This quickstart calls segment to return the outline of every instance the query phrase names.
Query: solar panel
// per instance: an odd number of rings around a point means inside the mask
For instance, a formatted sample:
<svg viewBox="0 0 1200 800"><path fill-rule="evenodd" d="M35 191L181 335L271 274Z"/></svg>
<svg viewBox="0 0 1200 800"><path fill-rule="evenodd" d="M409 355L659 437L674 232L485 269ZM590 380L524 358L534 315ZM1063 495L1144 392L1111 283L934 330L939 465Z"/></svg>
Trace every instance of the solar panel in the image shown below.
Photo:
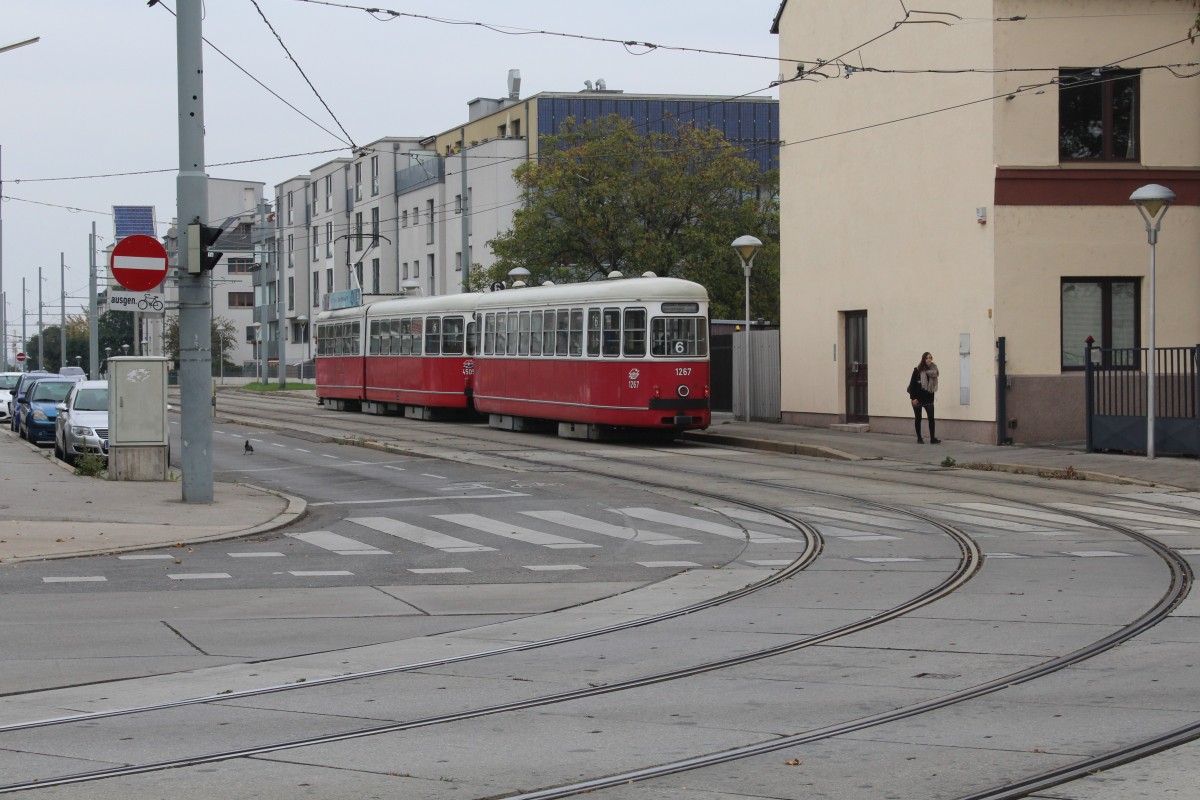
<svg viewBox="0 0 1200 800"><path fill-rule="evenodd" d="M154 206L113 206L115 239L119 240L127 236L138 234L147 235L157 239Z"/></svg>

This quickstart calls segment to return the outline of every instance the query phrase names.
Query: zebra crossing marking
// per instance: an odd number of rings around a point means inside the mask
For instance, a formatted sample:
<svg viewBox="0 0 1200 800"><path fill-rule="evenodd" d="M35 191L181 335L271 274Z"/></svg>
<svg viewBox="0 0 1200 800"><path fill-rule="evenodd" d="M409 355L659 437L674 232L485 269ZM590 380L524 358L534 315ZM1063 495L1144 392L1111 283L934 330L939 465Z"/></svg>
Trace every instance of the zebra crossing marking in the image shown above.
<svg viewBox="0 0 1200 800"><path fill-rule="evenodd" d="M586 543L573 539L518 526L474 514L449 514L447 515L433 515L435 518L513 540L555 549L599 548L600 545Z"/></svg>
<svg viewBox="0 0 1200 800"><path fill-rule="evenodd" d="M149 560L174 559L175 556L167 554L132 554L128 555L122 555L118 556L118 560Z"/></svg>
<svg viewBox="0 0 1200 800"><path fill-rule="evenodd" d="M917 522L904 519L882 515L864 513L817 506L806 506L787 509L807 515L829 518L840 521L855 522L872 526L911 531Z"/></svg>
<svg viewBox="0 0 1200 800"><path fill-rule="evenodd" d="M103 576L74 576L72 577L43 577L42 580L45 583L62 583L85 582L106 582L107 578Z"/></svg>
<svg viewBox="0 0 1200 800"><path fill-rule="evenodd" d="M744 541L748 536L751 543L796 543L795 539L764 532L750 530L744 531L740 528L715 523L705 520L698 520L681 515L650 508L625 508L608 510L648 521L664 523L678 527L689 528L710 534Z"/></svg>
<svg viewBox="0 0 1200 800"><path fill-rule="evenodd" d="M271 557L285 557L285 554L281 552L230 552L226 554L233 558L248 558Z"/></svg>
<svg viewBox="0 0 1200 800"><path fill-rule="evenodd" d="M964 502L948 504L956 507L1023 518L1027 518L1052 523L1094 528L1101 527L1096 523L1062 514L1039 510L1012 507L1000 504L977 502Z"/></svg>
<svg viewBox="0 0 1200 800"><path fill-rule="evenodd" d="M1071 503L1054 503L1055 507L1071 510L1078 510L1085 513L1111 517L1138 522L1170 525L1194 528L1200 528L1200 520L1156 514L1130 511Z"/></svg>
<svg viewBox="0 0 1200 800"><path fill-rule="evenodd" d="M480 545L438 532L418 527L410 524L384 517L368 517L366 518L348 518L346 521L402 539L445 552L474 552L495 551L495 548Z"/></svg>
<svg viewBox="0 0 1200 800"><path fill-rule="evenodd" d="M232 576L226 573L183 573L181 574L168 574L167 577L173 580L197 580L220 579L230 579Z"/></svg>
<svg viewBox="0 0 1200 800"><path fill-rule="evenodd" d="M353 576L353 572L341 570L328 570L326 571L314 570L312 571L289 571L289 574L296 577L320 577L343 576Z"/></svg>
<svg viewBox="0 0 1200 800"><path fill-rule="evenodd" d="M1129 557L1131 554L1113 551L1099 550L1093 551L1069 551L1064 553L1066 555L1089 558L1090 557Z"/></svg>
<svg viewBox="0 0 1200 800"><path fill-rule="evenodd" d="M572 564L563 564L561 565L529 565L523 567L531 571L562 571L587 570L584 566Z"/></svg>
<svg viewBox="0 0 1200 800"><path fill-rule="evenodd" d="M652 545L669 545L698 544L694 541L652 531L646 531L630 527L616 525L567 512L557 511L526 511L521 514L556 524L628 541Z"/></svg>
<svg viewBox="0 0 1200 800"><path fill-rule="evenodd" d="M451 567L447 568L411 568L406 571L417 574L435 574L458 573L470 573L471 570L461 567Z"/></svg>
<svg viewBox="0 0 1200 800"><path fill-rule="evenodd" d="M301 533L292 533L287 536L335 553L339 555L386 555L390 552L329 531L313 531Z"/></svg>
<svg viewBox="0 0 1200 800"><path fill-rule="evenodd" d="M682 567L687 568L696 567L700 567L700 564L687 561L655 561L653 562L636 562L638 565L649 568L659 568Z"/></svg>

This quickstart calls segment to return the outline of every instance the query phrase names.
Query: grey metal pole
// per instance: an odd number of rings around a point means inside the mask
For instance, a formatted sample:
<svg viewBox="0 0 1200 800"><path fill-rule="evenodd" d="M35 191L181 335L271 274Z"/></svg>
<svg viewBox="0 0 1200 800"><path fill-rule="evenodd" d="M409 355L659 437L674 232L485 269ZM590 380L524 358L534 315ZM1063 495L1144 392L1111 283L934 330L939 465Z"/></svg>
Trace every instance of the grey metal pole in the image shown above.
<svg viewBox="0 0 1200 800"><path fill-rule="evenodd" d="M753 262L753 257L744 265L745 287L745 326L744 380L745 384L744 393L745 408L744 413L744 421L749 422L751 418L751 407L750 368L751 352L750 323L750 279Z"/></svg>
<svg viewBox="0 0 1200 800"><path fill-rule="evenodd" d="M93 380L98 380L100 376L99 362L97 265L95 257L96 223L92 222L92 229L89 239L89 339L89 377Z"/></svg>
<svg viewBox="0 0 1200 800"><path fill-rule="evenodd" d="M288 336L286 314L286 292L284 271L282 262L278 257L278 240L275 239L276 249L273 253L269 241L266 252L268 258L274 261L277 293L277 318L276 325L278 344L278 362L279 366L278 383L278 388L282 390L286 389L287 379L286 343Z"/></svg>
<svg viewBox="0 0 1200 800"><path fill-rule="evenodd" d="M44 352L44 332L43 309L43 295L42 291L43 275L43 270L39 266L38 277L38 335L39 339L38 346L38 368L45 371Z"/></svg>
<svg viewBox="0 0 1200 800"><path fill-rule="evenodd" d="M1156 320L1155 316L1156 306L1155 286L1157 227L1150 231L1150 271L1149 288L1150 292L1149 305L1149 331L1147 401L1147 459L1155 459L1156 383Z"/></svg>
<svg viewBox="0 0 1200 800"><path fill-rule="evenodd" d="M66 325L65 302L66 295L65 276L65 254L60 251L60 290L61 288L60 300L60 373L67 364L67 342Z"/></svg>
<svg viewBox="0 0 1200 800"><path fill-rule="evenodd" d="M211 323L210 274L205 271L189 272L188 225L208 221L208 187L204 154L203 80L201 0L180 0L177 4L177 48L179 147L179 173L177 179L177 211L179 238L179 339L182 460L182 500L191 503L211 503L213 499L211 399Z"/></svg>
<svg viewBox="0 0 1200 800"><path fill-rule="evenodd" d="M21 326L21 340L19 344L19 350L23 352L27 349L27 339L26 322L27 312L26 293L27 291L25 278L22 278L22 303ZM26 371L28 362L28 353L26 353L25 361L21 362L21 371Z"/></svg>
<svg viewBox="0 0 1200 800"><path fill-rule="evenodd" d="M0 213L0 352L0 369L7 370L9 362L9 347L7 329L6 306L6 295L3 291L3 226L2 213ZM0 146L0 194L3 194L2 165L2 146ZM4 203L0 202L0 208Z"/></svg>
<svg viewBox="0 0 1200 800"><path fill-rule="evenodd" d="M469 291L469 272L470 268L469 245L469 219L467 167L465 133L464 128L463 136L464 140L461 152L460 166L461 172L461 203L460 207L461 215L461 291L465 293Z"/></svg>

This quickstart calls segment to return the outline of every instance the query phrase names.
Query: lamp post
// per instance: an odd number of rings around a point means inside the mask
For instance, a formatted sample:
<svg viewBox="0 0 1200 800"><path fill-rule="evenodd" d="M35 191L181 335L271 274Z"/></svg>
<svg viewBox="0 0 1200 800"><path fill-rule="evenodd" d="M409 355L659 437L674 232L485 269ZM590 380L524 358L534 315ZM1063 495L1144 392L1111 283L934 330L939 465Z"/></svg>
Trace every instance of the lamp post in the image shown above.
<svg viewBox="0 0 1200 800"><path fill-rule="evenodd" d="M762 246L762 242L756 237L748 235L743 235L734 240L731 245L737 254L742 264L745 282L744 291L745 310L744 397L745 406L744 411L744 421L750 421L751 408L750 367L751 354L750 347L750 280L754 259L757 252Z"/></svg>
<svg viewBox="0 0 1200 800"><path fill-rule="evenodd" d="M105 359L102 370L102 374L104 374L107 378L108 361L111 357L111 352L112 348L109 346L105 346Z"/></svg>
<svg viewBox="0 0 1200 800"><path fill-rule="evenodd" d="M123 343L121 346L124 355L127 356L130 348L130 345L127 343Z"/></svg>
<svg viewBox="0 0 1200 800"><path fill-rule="evenodd" d="M1162 219L1176 196L1172 190L1158 184L1149 184L1136 190L1130 198L1143 218L1150 248L1149 309L1149 326L1147 392L1147 458L1155 459L1156 374L1156 340L1155 297L1156 245Z"/></svg>
<svg viewBox="0 0 1200 800"><path fill-rule="evenodd" d="M305 363L311 362L311 339L309 336L309 317L306 315L299 315L295 319L302 324L302 335L307 344L307 358ZM303 363L300 370L300 381L305 380L304 369Z"/></svg>

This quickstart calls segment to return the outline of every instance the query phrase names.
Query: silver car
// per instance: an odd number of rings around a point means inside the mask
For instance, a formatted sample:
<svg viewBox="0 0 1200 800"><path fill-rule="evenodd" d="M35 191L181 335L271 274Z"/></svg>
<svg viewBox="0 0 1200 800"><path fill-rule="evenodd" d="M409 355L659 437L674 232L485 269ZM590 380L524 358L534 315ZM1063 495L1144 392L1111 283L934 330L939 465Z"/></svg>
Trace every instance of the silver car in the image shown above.
<svg viewBox="0 0 1200 800"><path fill-rule="evenodd" d="M55 456L68 463L73 463L80 456L88 453L108 458L108 404L109 400L108 381L96 381L82 381L76 384L62 403L58 404L55 435Z"/></svg>
<svg viewBox="0 0 1200 800"><path fill-rule="evenodd" d="M0 421L8 421L12 412L11 406L12 404L12 391L15 387L22 373L18 372L0 372Z"/></svg>

